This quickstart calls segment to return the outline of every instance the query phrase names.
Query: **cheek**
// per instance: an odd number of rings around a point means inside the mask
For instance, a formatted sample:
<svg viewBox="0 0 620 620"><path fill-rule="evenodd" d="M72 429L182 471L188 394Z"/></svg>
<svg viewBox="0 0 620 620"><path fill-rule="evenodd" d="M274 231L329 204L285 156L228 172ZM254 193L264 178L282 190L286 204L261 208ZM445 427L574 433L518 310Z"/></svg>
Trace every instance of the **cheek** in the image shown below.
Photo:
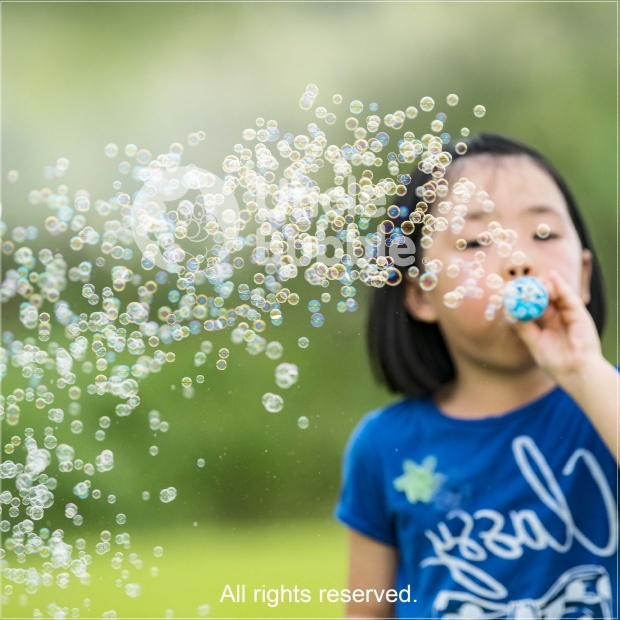
<svg viewBox="0 0 620 620"><path fill-rule="evenodd" d="M488 303L488 289L482 285L485 295L479 299L472 297L464 297L457 308L448 307L444 302L444 295L452 291L458 286L463 284L466 278L462 276L450 278L440 273L438 285L432 293L433 297L433 305L437 314L438 322L443 330L456 338L471 335L480 335L489 330L493 330L492 322L485 320L484 313Z"/></svg>
<svg viewBox="0 0 620 620"><path fill-rule="evenodd" d="M579 291L581 286L582 258L582 253L581 246L569 243L557 243L553 248L550 241L549 246L539 249L536 263L538 274L536 275L546 276L551 269L558 271L562 276L575 290Z"/></svg>

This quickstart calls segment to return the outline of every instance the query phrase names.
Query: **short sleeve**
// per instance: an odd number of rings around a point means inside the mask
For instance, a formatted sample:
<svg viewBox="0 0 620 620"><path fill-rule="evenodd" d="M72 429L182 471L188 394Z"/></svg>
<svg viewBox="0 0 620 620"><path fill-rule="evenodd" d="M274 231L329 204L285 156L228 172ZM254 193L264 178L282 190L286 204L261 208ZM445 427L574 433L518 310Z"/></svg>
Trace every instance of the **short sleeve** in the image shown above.
<svg viewBox="0 0 620 620"><path fill-rule="evenodd" d="M385 478L383 473L376 430L378 413L373 412L362 419L349 438L344 452L342 464L342 479L339 498L333 515L344 524L361 533L388 545L396 546L396 539L393 521L387 508Z"/></svg>

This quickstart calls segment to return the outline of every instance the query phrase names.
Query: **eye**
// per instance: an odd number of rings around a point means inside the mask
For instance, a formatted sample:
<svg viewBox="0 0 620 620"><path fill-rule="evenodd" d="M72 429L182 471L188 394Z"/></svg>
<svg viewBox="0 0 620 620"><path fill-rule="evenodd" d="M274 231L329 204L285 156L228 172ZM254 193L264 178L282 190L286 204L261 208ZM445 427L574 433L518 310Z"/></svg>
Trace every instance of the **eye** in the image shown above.
<svg viewBox="0 0 620 620"><path fill-rule="evenodd" d="M473 248L482 247L480 243L476 240L478 239L475 239L471 240L467 240L467 248Z"/></svg>
<svg viewBox="0 0 620 620"><path fill-rule="evenodd" d="M534 234L534 239L536 240L543 241L547 241L551 239L556 239L560 237L556 234L551 232L545 236L542 236L537 233Z"/></svg>

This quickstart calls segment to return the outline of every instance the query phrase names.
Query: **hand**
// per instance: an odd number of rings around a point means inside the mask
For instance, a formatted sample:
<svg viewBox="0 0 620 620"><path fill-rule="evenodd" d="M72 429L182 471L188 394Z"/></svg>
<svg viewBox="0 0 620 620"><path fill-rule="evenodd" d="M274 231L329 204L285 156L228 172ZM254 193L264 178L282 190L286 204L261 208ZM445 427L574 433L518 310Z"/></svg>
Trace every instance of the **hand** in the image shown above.
<svg viewBox="0 0 620 620"><path fill-rule="evenodd" d="M548 280L543 280L549 295L549 306L539 320L526 322L516 322L513 327L530 351L537 364L546 371L563 387L575 377L585 372L589 365L602 360L600 341L595 324L584 303L578 294L560 275L557 271L551 271Z"/></svg>
<svg viewBox="0 0 620 620"><path fill-rule="evenodd" d="M549 306L538 321L517 322L513 326L533 356L537 364L547 372L574 400L585 413L608 448L616 461L620 464L618 448L620 444L617 395L620 389L620 374L602 355L599 337L593 320L581 298L557 272L552 271L544 282L549 294Z"/></svg>

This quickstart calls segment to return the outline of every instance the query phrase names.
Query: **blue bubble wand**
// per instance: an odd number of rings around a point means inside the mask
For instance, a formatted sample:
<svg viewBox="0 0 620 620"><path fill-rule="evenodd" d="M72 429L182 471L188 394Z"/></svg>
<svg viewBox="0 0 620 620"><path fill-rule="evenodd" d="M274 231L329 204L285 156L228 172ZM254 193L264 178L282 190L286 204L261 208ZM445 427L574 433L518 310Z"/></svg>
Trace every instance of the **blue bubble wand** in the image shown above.
<svg viewBox="0 0 620 620"><path fill-rule="evenodd" d="M519 321L526 321L535 320L541 317L548 305L549 301L549 295L543 283L537 278L530 276L522 276L510 282L506 285L503 304L505 309L511 317Z"/></svg>

